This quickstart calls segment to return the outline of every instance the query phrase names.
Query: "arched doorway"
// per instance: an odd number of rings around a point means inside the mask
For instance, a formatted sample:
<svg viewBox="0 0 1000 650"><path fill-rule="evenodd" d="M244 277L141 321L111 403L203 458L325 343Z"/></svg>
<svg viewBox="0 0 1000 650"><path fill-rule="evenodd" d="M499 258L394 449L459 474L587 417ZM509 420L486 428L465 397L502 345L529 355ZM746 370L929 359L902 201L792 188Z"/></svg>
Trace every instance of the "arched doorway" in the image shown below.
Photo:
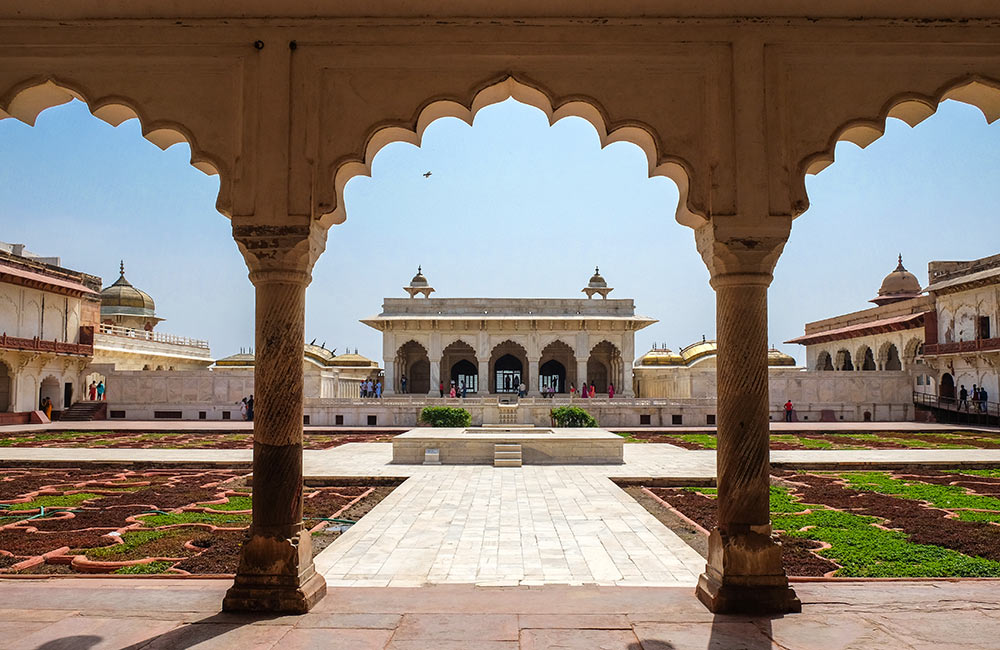
<svg viewBox="0 0 1000 650"><path fill-rule="evenodd" d="M478 392L478 366L465 358L452 365L450 375L450 379L460 391L464 387L467 393L474 393Z"/></svg>
<svg viewBox="0 0 1000 650"><path fill-rule="evenodd" d="M566 369L564 365L558 361L554 360L549 360L541 365L539 372L539 389L544 394L549 392L562 393L567 392Z"/></svg>
<svg viewBox="0 0 1000 650"><path fill-rule="evenodd" d="M467 393L478 393L478 364L474 349L466 342L459 340L448 345L442 352L441 364L442 374L442 379L453 382L458 390L464 383Z"/></svg>
<svg viewBox="0 0 1000 650"><path fill-rule="evenodd" d="M860 369L863 371L874 371L878 369L875 361L874 354L871 349L872 348L866 346L863 351L862 364Z"/></svg>
<svg viewBox="0 0 1000 650"><path fill-rule="evenodd" d="M0 362L0 412L6 412L11 410L12 399L11 398L11 386L12 384L10 371L6 364Z"/></svg>
<svg viewBox="0 0 1000 650"><path fill-rule="evenodd" d="M51 401L53 410L62 410L62 399L59 381L55 376L49 375L42 380L39 387L39 395L37 408L41 408L42 402L47 398Z"/></svg>
<svg viewBox="0 0 1000 650"><path fill-rule="evenodd" d="M517 392L518 385L522 382L523 372L523 365L520 359L511 354L506 354L497 359L494 365L494 370L495 392L500 393L508 393Z"/></svg>
<svg viewBox="0 0 1000 650"><path fill-rule="evenodd" d="M594 346L591 351L587 364L587 375L585 379L589 384L593 384L595 390L598 394L607 393L609 383L614 383L617 392L623 390L622 383L622 366L621 353L615 345L605 340Z"/></svg>
<svg viewBox="0 0 1000 650"><path fill-rule="evenodd" d="M948 400L954 400L955 396L955 387L953 375L946 373L941 376L939 387L939 392L938 394L940 398Z"/></svg>
<svg viewBox="0 0 1000 650"><path fill-rule="evenodd" d="M547 392L550 387L555 389L556 393L568 393L570 382L577 386L582 379L576 377L577 371L576 359L572 347L560 340L556 340L544 347L541 351L539 373L539 390L543 393Z"/></svg>
<svg viewBox="0 0 1000 650"><path fill-rule="evenodd" d="M885 362L884 365L884 370L889 371L898 371L902 370L902 366L900 356L897 348L894 344L890 344L887 349Z"/></svg>
<svg viewBox="0 0 1000 650"><path fill-rule="evenodd" d="M832 357L828 351L822 351L818 356L816 367L817 371L833 371L834 367Z"/></svg>
<svg viewBox="0 0 1000 650"><path fill-rule="evenodd" d="M395 390L402 392L401 381L404 374L407 380L405 393L421 394L426 395L430 390L430 364L426 349L415 341L410 340L399 348L396 355L396 367L400 369L400 374L396 381Z"/></svg>
<svg viewBox="0 0 1000 650"><path fill-rule="evenodd" d="M837 354L837 362L836 366L837 370L846 371L853 371L854 368L850 352L845 349L840 349Z"/></svg>

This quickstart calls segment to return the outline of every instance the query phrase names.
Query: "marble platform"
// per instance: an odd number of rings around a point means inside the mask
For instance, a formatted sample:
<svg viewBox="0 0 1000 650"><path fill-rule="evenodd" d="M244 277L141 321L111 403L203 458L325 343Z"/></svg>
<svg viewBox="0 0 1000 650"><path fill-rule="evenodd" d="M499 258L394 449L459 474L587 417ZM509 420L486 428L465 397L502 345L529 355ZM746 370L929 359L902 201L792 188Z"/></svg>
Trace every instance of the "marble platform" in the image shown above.
<svg viewBox="0 0 1000 650"><path fill-rule="evenodd" d="M496 445L520 445L521 462L526 465L561 464L613 465L624 463L623 438L613 433L599 428L539 428L514 426L509 428L492 427L470 428L416 428L393 438L393 464L424 464L426 449L438 449L440 464L494 464Z"/></svg>

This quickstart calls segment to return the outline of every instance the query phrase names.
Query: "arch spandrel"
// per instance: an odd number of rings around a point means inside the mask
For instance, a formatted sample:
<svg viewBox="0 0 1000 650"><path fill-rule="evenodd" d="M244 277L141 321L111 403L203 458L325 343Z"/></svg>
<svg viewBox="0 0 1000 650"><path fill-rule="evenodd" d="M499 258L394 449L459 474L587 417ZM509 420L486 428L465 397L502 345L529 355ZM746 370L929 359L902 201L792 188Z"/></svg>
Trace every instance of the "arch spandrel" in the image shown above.
<svg viewBox="0 0 1000 650"><path fill-rule="evenodd" d="M767 128L769 135L769 197L771 214L799 215L809 207L804 176L820 172L833 162L837 142L848 141L864 148L883 135L887 118L898 118L913 127L934 113L942 100L951 99L977 106L989 123L1000 117L1000 43L973 42L961 44L937 42L909 43L856 43L818 42L770 45L766 48L765 71L767 86ZM912 39L926 41L926 34L922 33Z"/></svg>
<svg viewBox="0 0 1000 650"><path fill-rule="evenodd" d="M87 48L68 50L55 57L46 49L47 56L25 56L25 48L0 47L0 119L13 118L33 126L41 111L76 99L85 102L93 115L115 127L130 119L139 119L143 137L162 149L184 141L191 146L191 165L208 175L220 175L220 187L215 208L227 217L243 209L244 213L253 211L233 203L233 185L239 175L240 156L253 132L249 127L244 99L247 79L241 57L214 52L215 56L183 56L144 52L131 56L122 52L111 58L104 52L92 52ZM245 185L239 193L243 200L252 200L253 195Z"/></svg>
<svg viewBox="0 0 1000 650"><path fill-rule="evenodd" d="M680 223L694 227L704 224L709 205L730 213L735 202L731 119L724 117L731 108L730 60L727 47L717 44L650 44L627 56L601 51L603 46L589 42L573 57L539 54L540 48L522 43L494 45L503 54L462 51L458 46L428 48L428 52L402 51L392 48L367 48L365 61L352 61L357 51L316 46L298 48L293 84L309 89L309 101L299 108L293 141L303 145L307 156L293 161L293 186L311 178L314 216L327 226L343 222L348 216L343 201L344 187L353 176L370 175L373 157L390 142L405 142L418 146L428 124L443 117L454 117L471 124L478 109L512 98L542 110L551 123L572 115L586 120L596 129L602 146L621 141L633 142L647 155L649 176L667 176L677 184L681 198L675 216ZM313 177L310 167L315 159L321 172Z"/></svg>

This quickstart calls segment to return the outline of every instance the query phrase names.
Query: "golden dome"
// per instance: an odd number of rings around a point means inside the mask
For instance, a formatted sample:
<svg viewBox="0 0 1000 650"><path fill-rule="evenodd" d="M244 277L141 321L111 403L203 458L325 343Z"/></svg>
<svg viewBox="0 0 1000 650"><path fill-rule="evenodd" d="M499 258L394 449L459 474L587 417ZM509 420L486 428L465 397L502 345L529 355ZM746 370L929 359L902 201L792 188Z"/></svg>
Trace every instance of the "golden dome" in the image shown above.
<svg viewBox="0 0 1000 650"><path fill-rule="evenodd" d="M414 287L424 287L428 286L428 282L426 278L422 273L422 267L418 265L418 271L416 275L412 278L409 286Z"/></svg>
<svg viewBox="0 0 1000 650"><path fill-rule="evenodd" d="M709 357L714 357L717 353L717 343L713 340L703 340L690 345L682 349L680 353L686 365L692 365Z"/></svg>
<svg viewBox="0 0 1000 650"><path fill-rule="evenodd" d="M795 366L796 363L794 358L776 349L772 348L768 350L768 366Z"/></svg>
<svg viewBox="0 0 1000 650"><path fill-rule="evenodd" d="M255 363L255 358L253 353L240 352L215 361L215 365L221 367L253 367Z"/></svg>
<svg viewBox="0 0 1000 650"><path fill-rule="evenodd" d="M373 367L377 365L371 360L357 353L344 353L333 358L331 365L335 366L350 367Z"/></svg>
<svg viewBox="0 0 1000 650"><path fill-rule="evenodd" d="M124 275L124 266L122 261L120 268L120 277L115 283L101 291L101 307L103 314L114 313L124 313L143 316L154 316L155 304L152 298L146 293L136 288L127 281Z"/></svg>
<svg viewBox="0 0 1000 650"><path fill-rule="evenodd" d="M659 349L653 348L639 359L639 366L671 366L684 365L684 359L667 348Z"/></svg>
<svg viewBox="0 0 1000 650"><path fill-rule="evenodd" d="M922 290L919 280L903 267L902 259L900 254L897 267L885 277L876 297L870 301L878 305L887 304L901 300L917 297Z"/></svg>

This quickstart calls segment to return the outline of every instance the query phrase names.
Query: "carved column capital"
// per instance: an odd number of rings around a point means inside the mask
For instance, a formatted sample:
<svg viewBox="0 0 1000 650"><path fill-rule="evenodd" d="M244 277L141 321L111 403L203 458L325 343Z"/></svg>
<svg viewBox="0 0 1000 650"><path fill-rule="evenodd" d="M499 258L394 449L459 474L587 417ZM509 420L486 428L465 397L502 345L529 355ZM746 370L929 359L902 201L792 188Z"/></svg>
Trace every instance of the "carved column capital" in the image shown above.
<svg viewBox="0 0 1000 650"><path fill-rule="evenodd" d="M232 218L233 235L251 273L251 279L256 286L258 281L287 282L301 282L303 277L306 285L310 280L312 267L325 249L327 230L308 217L292 216L264 218L251 215L247 216L236 216ZM282 279L270 279L275 271ZM292 279L294 272L305 274ZM282 273L290 275L281 277Z"/></svg>
<svg viewBox="0 0 1000 650"><path fill-rule="evenodd" d="M695 236L697 247L712 277L713 287L717 276L736 274L765 275L769 284L771 275L790 233L791 217L768 217L757 220L721 215L713 217L711 221L696 229Z"/></svg>

